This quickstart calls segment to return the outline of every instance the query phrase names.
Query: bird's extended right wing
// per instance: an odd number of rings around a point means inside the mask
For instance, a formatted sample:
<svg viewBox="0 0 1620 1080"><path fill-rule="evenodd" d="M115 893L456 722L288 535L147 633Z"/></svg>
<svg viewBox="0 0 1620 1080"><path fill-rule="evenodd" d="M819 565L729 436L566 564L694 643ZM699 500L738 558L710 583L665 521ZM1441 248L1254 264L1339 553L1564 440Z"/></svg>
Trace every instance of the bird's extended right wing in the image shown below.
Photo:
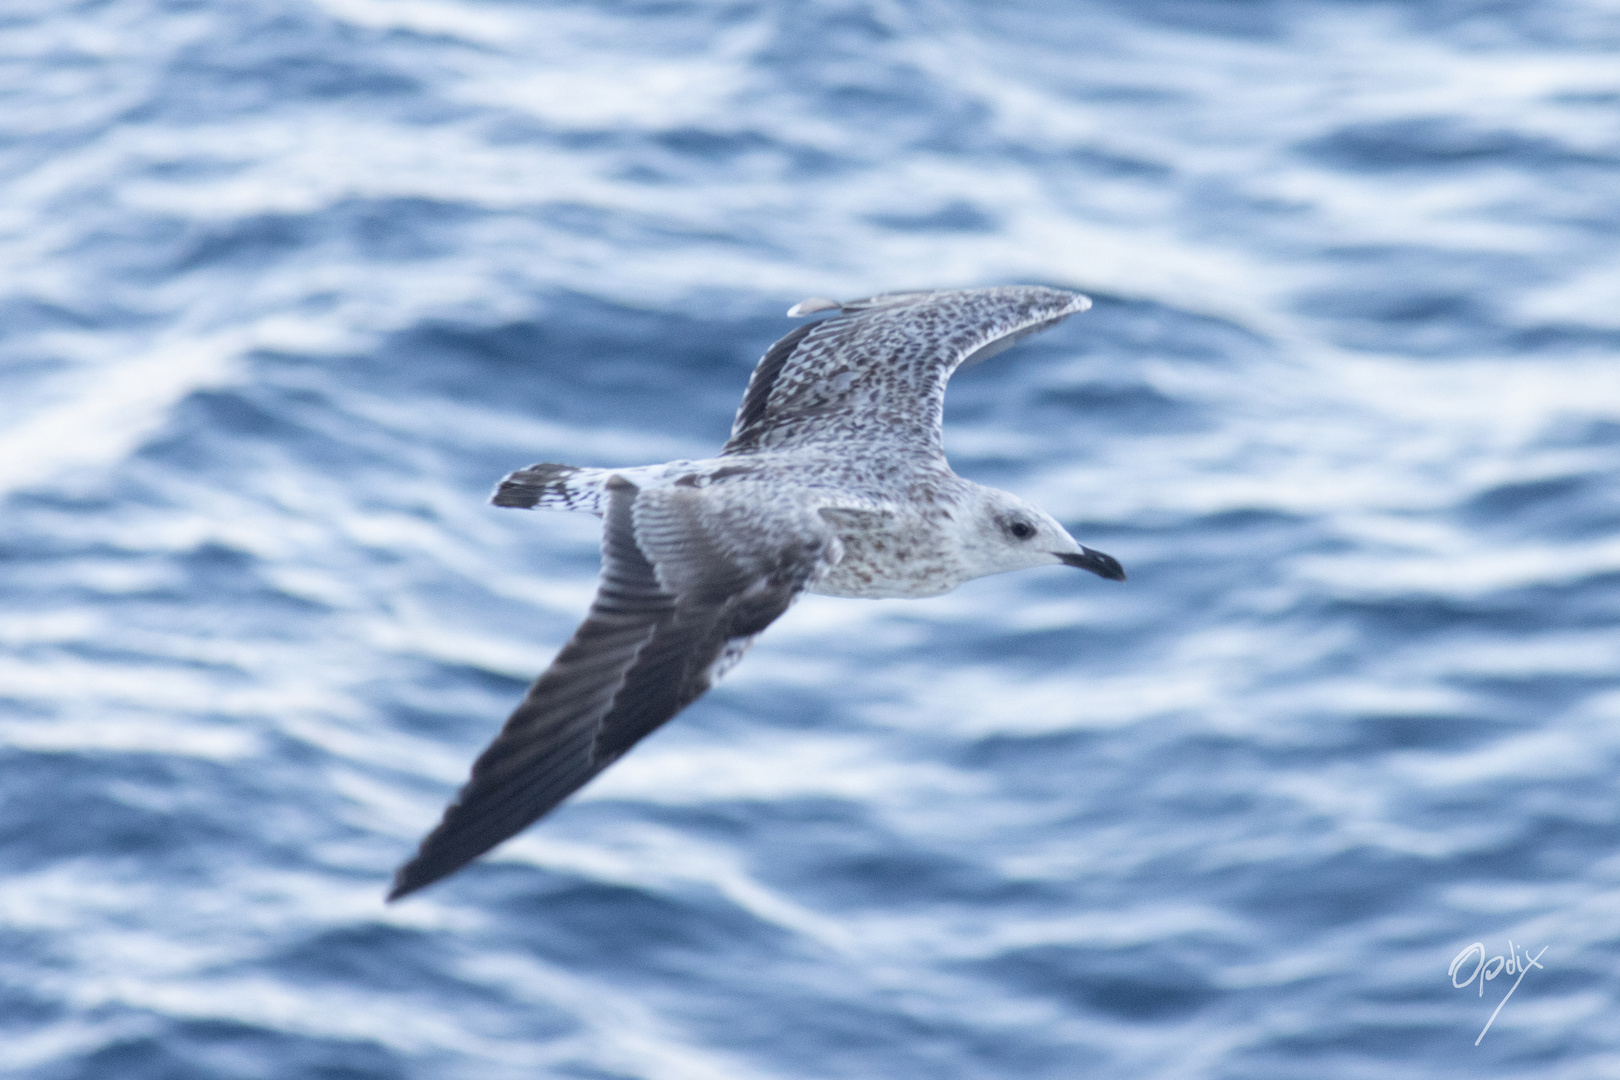
<svg viewBox="0 0 1620 1080"><path fill-rule="evenodd" d="M1021 338L1050 327L1090 307L1090 299L1077 293L1037 286L1014 286L978 289L888 294L846 303L814 299L796 306L790 315L836 310L836 315L800 327L773 345L757 365L723 454L817 447L854 448L880 439L885 447L936 455L943 454L940 430L945 386L952 372L1002 351Z"/></svg>

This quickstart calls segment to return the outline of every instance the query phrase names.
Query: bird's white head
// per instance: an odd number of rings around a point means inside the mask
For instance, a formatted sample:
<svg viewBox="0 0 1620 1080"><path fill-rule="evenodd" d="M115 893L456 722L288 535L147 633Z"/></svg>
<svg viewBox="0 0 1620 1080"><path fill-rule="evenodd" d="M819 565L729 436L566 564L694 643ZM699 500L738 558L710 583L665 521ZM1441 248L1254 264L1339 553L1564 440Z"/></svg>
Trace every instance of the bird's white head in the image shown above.
<svg viewBox="0 0 1620 1080"><path fill-rule="evenodd" d="M961 523L962 555L968 579L1046 565L1061 564L1084 569L1111 580L1125 581L1125 572L1115 558L1079 544L1062 525L1044 511L1007 492L977 485L976 492Z"/></svg>

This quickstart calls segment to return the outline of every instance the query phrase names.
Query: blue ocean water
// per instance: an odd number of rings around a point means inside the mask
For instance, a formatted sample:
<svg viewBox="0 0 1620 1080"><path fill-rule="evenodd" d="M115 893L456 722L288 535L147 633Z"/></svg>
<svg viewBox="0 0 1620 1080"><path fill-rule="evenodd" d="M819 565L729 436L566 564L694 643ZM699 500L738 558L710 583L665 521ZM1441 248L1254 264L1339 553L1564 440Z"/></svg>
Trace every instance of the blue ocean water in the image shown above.
<svg viewBox="0 0 1620 1080"><path fill-rule="evenodd" d="M986 2L923 0L496 2L492 0L8 0L0 32L0 1073L21 1078L625 1078L675 1080L1124 1077L1186 1080L1620 1076L1620 478L1620 8L1605 0ZM957 380L946 438L957 471L1032 498L1130 569L1126 587L1059 569L985 579L931 602L807 599L774 626L730 679L538 827L438 888L384 907L386 883L591 598L598 523L486 506L499 475L539 459L614 466L709 454L722 442L752 365L802 297L1017 282L1086 289L1097 307ZM1472 944L1541 964L1457 989L1447 966Z"/></svg>

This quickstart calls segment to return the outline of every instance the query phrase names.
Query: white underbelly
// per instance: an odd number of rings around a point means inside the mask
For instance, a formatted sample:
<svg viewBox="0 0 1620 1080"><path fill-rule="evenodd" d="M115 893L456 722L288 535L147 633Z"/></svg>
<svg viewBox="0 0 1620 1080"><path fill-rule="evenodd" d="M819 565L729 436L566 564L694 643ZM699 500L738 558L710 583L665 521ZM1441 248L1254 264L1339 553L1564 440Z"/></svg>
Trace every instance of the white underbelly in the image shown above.
<svg viewBox="0 0 1620 1080"><path fill-rule="evenodd" d="M902 545L869 537L841 535L843 558L810 584L807 591L822 595L858 598L923 598L941 595L954 589L967 578L956 561L939 554L919 550L910 544Z"/></svg>

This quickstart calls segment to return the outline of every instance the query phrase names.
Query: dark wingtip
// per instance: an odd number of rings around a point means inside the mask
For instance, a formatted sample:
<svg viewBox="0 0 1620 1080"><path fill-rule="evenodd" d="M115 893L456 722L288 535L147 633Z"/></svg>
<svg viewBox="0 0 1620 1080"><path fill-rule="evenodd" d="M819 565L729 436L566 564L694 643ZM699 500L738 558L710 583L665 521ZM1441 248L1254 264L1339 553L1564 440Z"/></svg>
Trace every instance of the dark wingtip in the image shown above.
<svg viewBox="0 0 1620 1080"><path fill-rule="evenodd" d="M538 502L541 492L535 486L504 479L490 498L491 504L499 507L533 509Z"/></svg>
<svg viewBox="0 0 1620 1080"><path fill-rule="evenodd" d="M395 874L385 901L391 904L440 881L465 866L472 859L446 860L442 858L435 860L424 859L424 853L420 853L401 866Z"/></svg>
<svg viewBox="0 0 1620 1080"><path fill-rule="evenodd" d="M559 463L541 462L513 472L504 477L491 497L490 502L498 507L532 509L548 494L556 494L566 491L567 476L580 471L577 467Z"/></svg>
<svg viewBox="0 0 1620 1080"><path fill-rule="evenodd" d="M385 901L391 904L409 895L431 882L423 880L411 880L414 876L411 872L415 864L414 860L400 867L395 874Z"/></svg>
<svg viewBox="0 0 1620 1080"><path fill-rule="evenodd" d="M1091 549L1082 547L1080 553L1055 553L1059 559L1067 565L1089 571L1103 578L1122 582L1127 580L1125 571L1120 563L1110 555Z"/></svg>

